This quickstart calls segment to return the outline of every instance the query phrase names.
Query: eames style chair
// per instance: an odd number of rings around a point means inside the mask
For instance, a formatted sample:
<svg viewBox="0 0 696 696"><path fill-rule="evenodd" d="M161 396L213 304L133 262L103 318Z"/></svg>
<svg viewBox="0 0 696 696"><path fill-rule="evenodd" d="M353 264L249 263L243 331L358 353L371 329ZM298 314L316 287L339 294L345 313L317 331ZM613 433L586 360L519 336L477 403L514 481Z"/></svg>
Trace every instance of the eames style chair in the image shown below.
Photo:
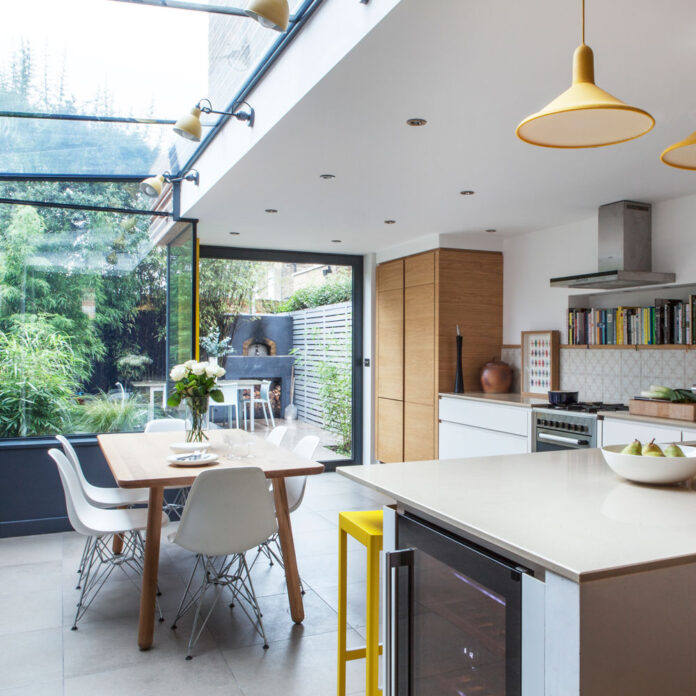
<svg viewBox="0 0 696 696"><path fill-rule="evenodd" d="M271 380L265 380L261 382L259 399L254 400L254 403L260 403L266 424L268 427L269 417L271 422L271 426L275 428L275 424L270 397ZM247 411L251 409L251 399L244 400L244 416L245 426L246 428L247 416ZM250 418L254 418L254 414L250 412Z"/></svg>
<svg viewBox="0 0 696 696"><path fill-rule="evenodd" d="M236 383L230 384L220 384L218 387L223 395L223 402L210 402L209 409L211 413L214 408L227 408L227 419L228 427L232 428L232 411L233 407L236 427L238 430L240 426L240 402L241 404L240 389ZM246 412L244 409L244 423L246 429Z"/></svg>
<svg viewBox="0 0 696 696"><path fill-rule="evenodd" d="M264 641L263 647L267 650L268 644L261 619L262 615L254 590L245 556L246 551L260 544L277 530L277 523L265 476L261 469L254 467L206 470L197 477L191 489L180 523L171 541L196 555L196 561L171 629L176 629L177 621L193 608L195 612L186 659L191 660L193 649L214 609L223 588L229 589L232 596L231 608L237 605L242 609ZM212 587L214 591L213 601L203 618L202 607L207 591ZM191 590L195 579L200 579L201 583L196 590Z"/></svg>
<svg viewBox="0 0 696 696"><path fill-rule="evenodd" d="M284 437L288 430L287 426L276 426L269 433L266 438L266 441L278 446L280 446Z"/></svg>
<svg viewBox="0 0 696 696"><path fill-rule="evenodd" d="M77 625L113 571L118 567L133 584L137 591L141 588L132 575L141 575L143 571L142 559L144 551L144 544L141 532L147 528L147 509L107 509L94 506L85 495L73 465L61 450L51 448L48 453L56 463L63 487L69 520L75 531L88 539L87 551L81 581L82 587L73 623L72 630L77 630ZM121 553L113 554L111 541L116 534L122 539L123 547ZM162 524L166 525L170 520L162 513Z"/></svg>

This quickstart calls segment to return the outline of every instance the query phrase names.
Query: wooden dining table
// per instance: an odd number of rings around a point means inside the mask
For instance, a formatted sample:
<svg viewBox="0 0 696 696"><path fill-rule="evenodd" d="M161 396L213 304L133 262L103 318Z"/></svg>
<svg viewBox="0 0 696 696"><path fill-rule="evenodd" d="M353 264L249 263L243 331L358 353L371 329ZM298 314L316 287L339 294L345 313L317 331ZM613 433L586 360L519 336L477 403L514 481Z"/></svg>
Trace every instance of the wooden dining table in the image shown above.
<svg viewBox="0 0 696 696"><path fill-rule="evenodd" d="M185 441L185 432L102 434L97 439L110 469L118 485L123 488L149 488L149 500L137 643L141 650L148 650L153 642L160 547L163 496L165 488L191 487L199 473L212 469L256 466L263 470L265 476L273 481L273 492L291 616L295 623L301 623L305 617L285 484L285 477L320 474L324 471L323 465L296 455L291 450L271 444L261 437L236 429L208 430L209 446L208 451L218 455L218 461L213 465L194 467L173 466L166 458L173 453L169 444ZM240 442L251 442L249 457L235 458L225 437Z"/></svg>

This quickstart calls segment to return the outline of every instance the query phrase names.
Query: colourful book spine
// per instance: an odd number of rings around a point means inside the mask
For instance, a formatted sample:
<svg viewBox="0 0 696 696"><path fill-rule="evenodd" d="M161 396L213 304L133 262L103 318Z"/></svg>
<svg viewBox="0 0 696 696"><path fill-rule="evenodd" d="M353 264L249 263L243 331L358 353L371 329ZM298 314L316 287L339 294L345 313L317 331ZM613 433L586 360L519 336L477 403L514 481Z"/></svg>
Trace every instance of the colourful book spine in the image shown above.
<svg viewBox="0 0 696 696"><path fill-rule="evenodd" d="M617 345L623 345L623 314L622 307L618 306L616 311L617 311L616 323L617 339Z"/></svg>

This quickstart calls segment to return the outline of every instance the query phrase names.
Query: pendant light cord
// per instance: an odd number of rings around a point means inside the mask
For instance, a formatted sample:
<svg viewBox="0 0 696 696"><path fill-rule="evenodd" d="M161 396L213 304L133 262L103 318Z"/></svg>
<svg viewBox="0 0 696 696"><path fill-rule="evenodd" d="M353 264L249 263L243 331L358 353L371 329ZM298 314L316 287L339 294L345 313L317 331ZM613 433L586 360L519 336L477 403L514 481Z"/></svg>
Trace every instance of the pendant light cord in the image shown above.
<svg viewBox="0 0 696 696"><path fill-rule="evenodd" d="M585 0L582 0L582 25L581 23L582 29L582 45L586 44L585 43Z"/></svg>

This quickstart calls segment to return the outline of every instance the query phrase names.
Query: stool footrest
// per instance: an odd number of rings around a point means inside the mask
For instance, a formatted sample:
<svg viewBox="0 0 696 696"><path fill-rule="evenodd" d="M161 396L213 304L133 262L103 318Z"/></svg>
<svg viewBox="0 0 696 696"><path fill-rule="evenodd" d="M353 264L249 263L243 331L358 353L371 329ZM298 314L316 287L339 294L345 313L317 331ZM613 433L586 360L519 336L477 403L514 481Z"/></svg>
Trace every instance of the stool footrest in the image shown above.
<svg viewBox="0 0 696 696"><path fill-rule="evenodd" d="M357 648L346 650L345 656L345 660L348 661L358 659L362 659L366 657L366 647ZM383 654L383 645L379 644L378 654L381 655Z"/></svg>

